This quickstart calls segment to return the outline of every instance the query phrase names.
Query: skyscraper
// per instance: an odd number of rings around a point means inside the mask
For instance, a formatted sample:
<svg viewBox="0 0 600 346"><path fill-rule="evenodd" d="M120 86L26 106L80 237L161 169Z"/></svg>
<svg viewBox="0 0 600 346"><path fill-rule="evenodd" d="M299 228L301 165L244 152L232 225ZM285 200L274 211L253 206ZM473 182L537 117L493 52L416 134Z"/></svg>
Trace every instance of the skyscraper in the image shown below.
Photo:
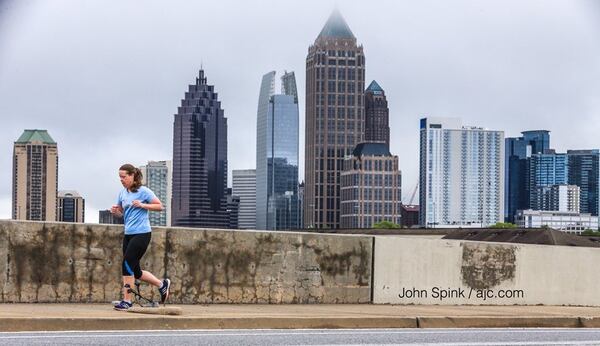
<svg viewBox="0 0 600 346"><path fill-rule="evenodd" d="M549 141L550 143L549 131L544 130L522 131L522 137L505 138L505 175L506 179L505 186L505 220L508 222L513 222L516 211L529 208L530 189L528 187L528 159L534 154L540 154L549 150Z"/></svg>
<svg viewBox="0 0 600 346"><path fill-rule="evenodd" d="M420 224L429 227L485 227L502 221L504 216L504 133L475 127L462 127L460 120L455 118L421 118L420 143Z"/></svg>
<svg viewBox="0 0 600 346"><path fill-rule="evenodd" d="M261 86L257 116L256 196L256 229L276 230L281 229L299 229L298 178L298 152L299 120L298 102L295 79L293 73L286 73L282 78L282 94L274 95L275 71L264 74Z"/></svg>
<svg viewBox="0 0 600 346"><path fill-rule="evenodd" d="M81 197L77 191L58 191L58 200L57 221L62 222L68 222L85 223L85 200Z"/></svg>
<svg viewBox="0 0 600 346"><path fill-rule="evenodd" d="M365 142L385 142L389 150L390 133L389 122L389 110L387 100L384 91L374 79L365 92Z"/></svg>
<svg viewBox="0 0 600 346"><path fill-rule="evenodd" d="M531 201L533 197L532 195L537 187L544 186L561 185L569 183L569 158L567 154L561 153L557 153L551 149L547 149L544 153L532 154L527 160L527 179L525 187L529 195L527 199L526 209L532 208Z"/></svg>
<svg viewBox="0 0 600 346"><path fill-rule="evenodd" d="M281 77L282 81L282 94L287 95L289 95L295 97L296 103L298 102L298 96L295 76L294 72L289 72L285 71L283 76Z"/></svg>
<svg viewBox="0 0 600 346"><path fill-rule="evenodd" d="M309 47L306 62L305 178L304 213L304 226L308 228L338 228L340 220L340 174L343 169L344 159L347 155L351 155L356 145L364 139L364 98L365 58L362 45L357 45L356 38L339 12L335 9L313 44Z"/></svg>
<svg viewBox="0 0 600 346"><path fill-rule="evenodd" d="M580 187L580 213L588 213L594 216L598 216L600 208L600 150L596 149L592 150L567 150L569 165L569 176L568 183L572 185L576 185Z"/></svg>
<svg viewBox="0 0 600 346"><path fill-rule="evenodd" d="M150 212L149 215L150 224L153 226L171 226L171 209L172 187L172 161L149 161L148 164L140 167L144 178L144 185L151 189L163 204L163 210L159 212Z"/></svg>
<svg viewBox="0 0 600 346"><path fill-rule="evenodd" d="M355 149L351 158L345 159L346 166L341 175L341 228L371 228L378 222L386 221L401 224L401 175L398 165L398 156L392 155L389 151L385 142L379 143L360 143Z"/></svg>
<svg viewBox="0 0 600 346"><path fill-rule="evenodd" d="M26 130L14 143L13 154L13 185L12 218L16 220L57 221L57 216L58 156L57 143L52 139L46 130Z"/></svg>
<svg viewBox="0 0 600 346"><path fill-rule="evenodd" d="M174 118L172 222L172 226L228 228L229 222L226 191L227 187L227 120L213 85L208 85L202 69L201 69L195 83L189 86Z"/></svg>
<svg viewBox="0 0 600 346"><path fill-rule="evenodd" d="M252 169L246 170L232 170L232 195L239 197L238 216L238 228L243 229L256 229L256 219L257 215L256 202L257 198L256 197L257 192L256 187L256 170Z"/></svg>
<svg viewBox="0 0 600 346"><path fill-rule="evenodd" d="M600 156L600 150L568 150L567 153L557 153L551 149L547 149L541 154L533 154L527 160L526 190L528 191L529 195L528 203L525 209L531 208L536 209L539 205L538 200L534 203L533 199L539 198L541 192L540 187L548 187L554 185L574 185L579 187L579 192L580 200L579 207L582 214L589 214L597 216L599 208L600 182L599 160Z"/></svg>

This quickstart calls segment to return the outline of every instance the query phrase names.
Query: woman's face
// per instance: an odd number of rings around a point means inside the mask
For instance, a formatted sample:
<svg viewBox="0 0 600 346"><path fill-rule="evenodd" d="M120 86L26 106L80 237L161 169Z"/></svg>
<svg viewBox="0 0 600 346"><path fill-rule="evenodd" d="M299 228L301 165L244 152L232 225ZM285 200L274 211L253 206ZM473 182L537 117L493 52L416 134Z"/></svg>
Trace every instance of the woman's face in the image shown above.
<svg viewBox="0 0 600 346"><path fill-rule="evenodd" d="M119 177L121 182L124 187L128 189L132 186L134 179L134 175L132 174L128 174L127 171L123 170L119 170Z"/></svg>

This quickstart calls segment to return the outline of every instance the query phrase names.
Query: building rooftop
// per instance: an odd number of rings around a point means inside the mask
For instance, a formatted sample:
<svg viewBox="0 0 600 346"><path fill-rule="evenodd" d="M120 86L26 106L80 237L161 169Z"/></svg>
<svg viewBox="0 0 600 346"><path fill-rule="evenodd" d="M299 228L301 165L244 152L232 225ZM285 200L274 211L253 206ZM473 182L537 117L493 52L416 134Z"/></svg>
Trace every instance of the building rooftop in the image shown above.
<svg viewBox="0 0 600 346"><path fill-rule="evenodd" d="M369 142L365 143L360 143L354 148L353 155L357 157L360 156L392 156L385 142Z"/></svg>
<svg viewBox="0 0 600 346"><path fill-rule="evenodd" d="M521 134L529 134L542 133L547 134L551 132L552 131L546 130L528 130L526 131L522 131Z"/></svg>
<svg viewBox="0 0 600 346"><path fill-rule="evenodd" d="M57 144L51 137L46 130L36 129L27 129L17 140L15 143L25 144L35 142L41 142L45 144Z"/></svg>
<svg viewBox="0 0 600 346"><path fill-rule="evenodd" d="M370 84L366 90L375 93L383 93L384 91L380 86L374 79Z"/></svg>
<svg viewBox="0 0 600 346"><path fill-rule="evenodd" d="M334 9L318 37L326 37L348 39L355 39L355 37L344 19L338 9Z"/></svg>
<svg viewBox="0 0 600 346"><path fill-rule="evenodd" d="M58 191L58 197L61 198L69 197L76 198L80 198L81 196L77 191L71 190L62 190Z"/></svg>
<svg viewBox="0 0 600 346"><path fill-rule="evenodd" d="M402 208L406 211L411 212L419 212L420 208L419 205L406 205L402 204L401 207Z"/></svg>
<svg viewBox="0 0 600 346"><path fill-rule="evenodd" d="M533 230L521 229L512 230L500 229L486 229L482 230L461 230L451 232L442 239L467 240L474 241L495 242L518 243L527 244L550 245L572 246L581 247L600 247L600 244L596 238L579 236L556 230L538 229Z"/></svg>

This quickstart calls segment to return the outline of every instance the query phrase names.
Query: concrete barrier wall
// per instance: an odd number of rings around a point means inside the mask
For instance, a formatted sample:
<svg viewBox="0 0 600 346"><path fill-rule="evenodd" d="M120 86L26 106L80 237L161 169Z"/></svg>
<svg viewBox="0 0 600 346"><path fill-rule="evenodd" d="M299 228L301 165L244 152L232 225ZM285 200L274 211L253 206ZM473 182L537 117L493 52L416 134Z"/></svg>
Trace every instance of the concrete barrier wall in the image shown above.
<svg viewBox="0 0 600 346"><path fill-rule="evenodd" d="M600 249L596 248L494 243L433 239L405 236L379 236L375 238L374 281L373 302L381 304L434 304L447 305L454 304L485 305L569 305L600 306L600 295L598 291L600 280Z"/></svg>
<svg viewBox="0 0 600 346"><path fill-rule="evenodd" d="M154 228L150 248L142 260L142 267L160 277L167 276L173 280L171 301L175 303L369 303L371 299L372 237L300 233ZM109 225L0 221L0 284L1 302L106 302L120 298L123 227L116 225ZM156 290L145 288L156 299Z"/></svg>

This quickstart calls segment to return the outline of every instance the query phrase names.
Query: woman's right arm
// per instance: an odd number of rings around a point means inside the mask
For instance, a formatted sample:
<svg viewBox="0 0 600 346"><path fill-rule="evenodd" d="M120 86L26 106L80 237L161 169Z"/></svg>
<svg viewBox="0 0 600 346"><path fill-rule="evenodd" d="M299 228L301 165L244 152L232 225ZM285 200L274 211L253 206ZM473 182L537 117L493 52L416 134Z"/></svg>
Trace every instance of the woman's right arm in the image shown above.
<svg viewBox="0 0 600 346"><path fill-rule="evenodd" d="M119 205L113 205L110 210L112 214L117 215L115 216L122 217L123 215L123 210L121 206Z"/></svg>

